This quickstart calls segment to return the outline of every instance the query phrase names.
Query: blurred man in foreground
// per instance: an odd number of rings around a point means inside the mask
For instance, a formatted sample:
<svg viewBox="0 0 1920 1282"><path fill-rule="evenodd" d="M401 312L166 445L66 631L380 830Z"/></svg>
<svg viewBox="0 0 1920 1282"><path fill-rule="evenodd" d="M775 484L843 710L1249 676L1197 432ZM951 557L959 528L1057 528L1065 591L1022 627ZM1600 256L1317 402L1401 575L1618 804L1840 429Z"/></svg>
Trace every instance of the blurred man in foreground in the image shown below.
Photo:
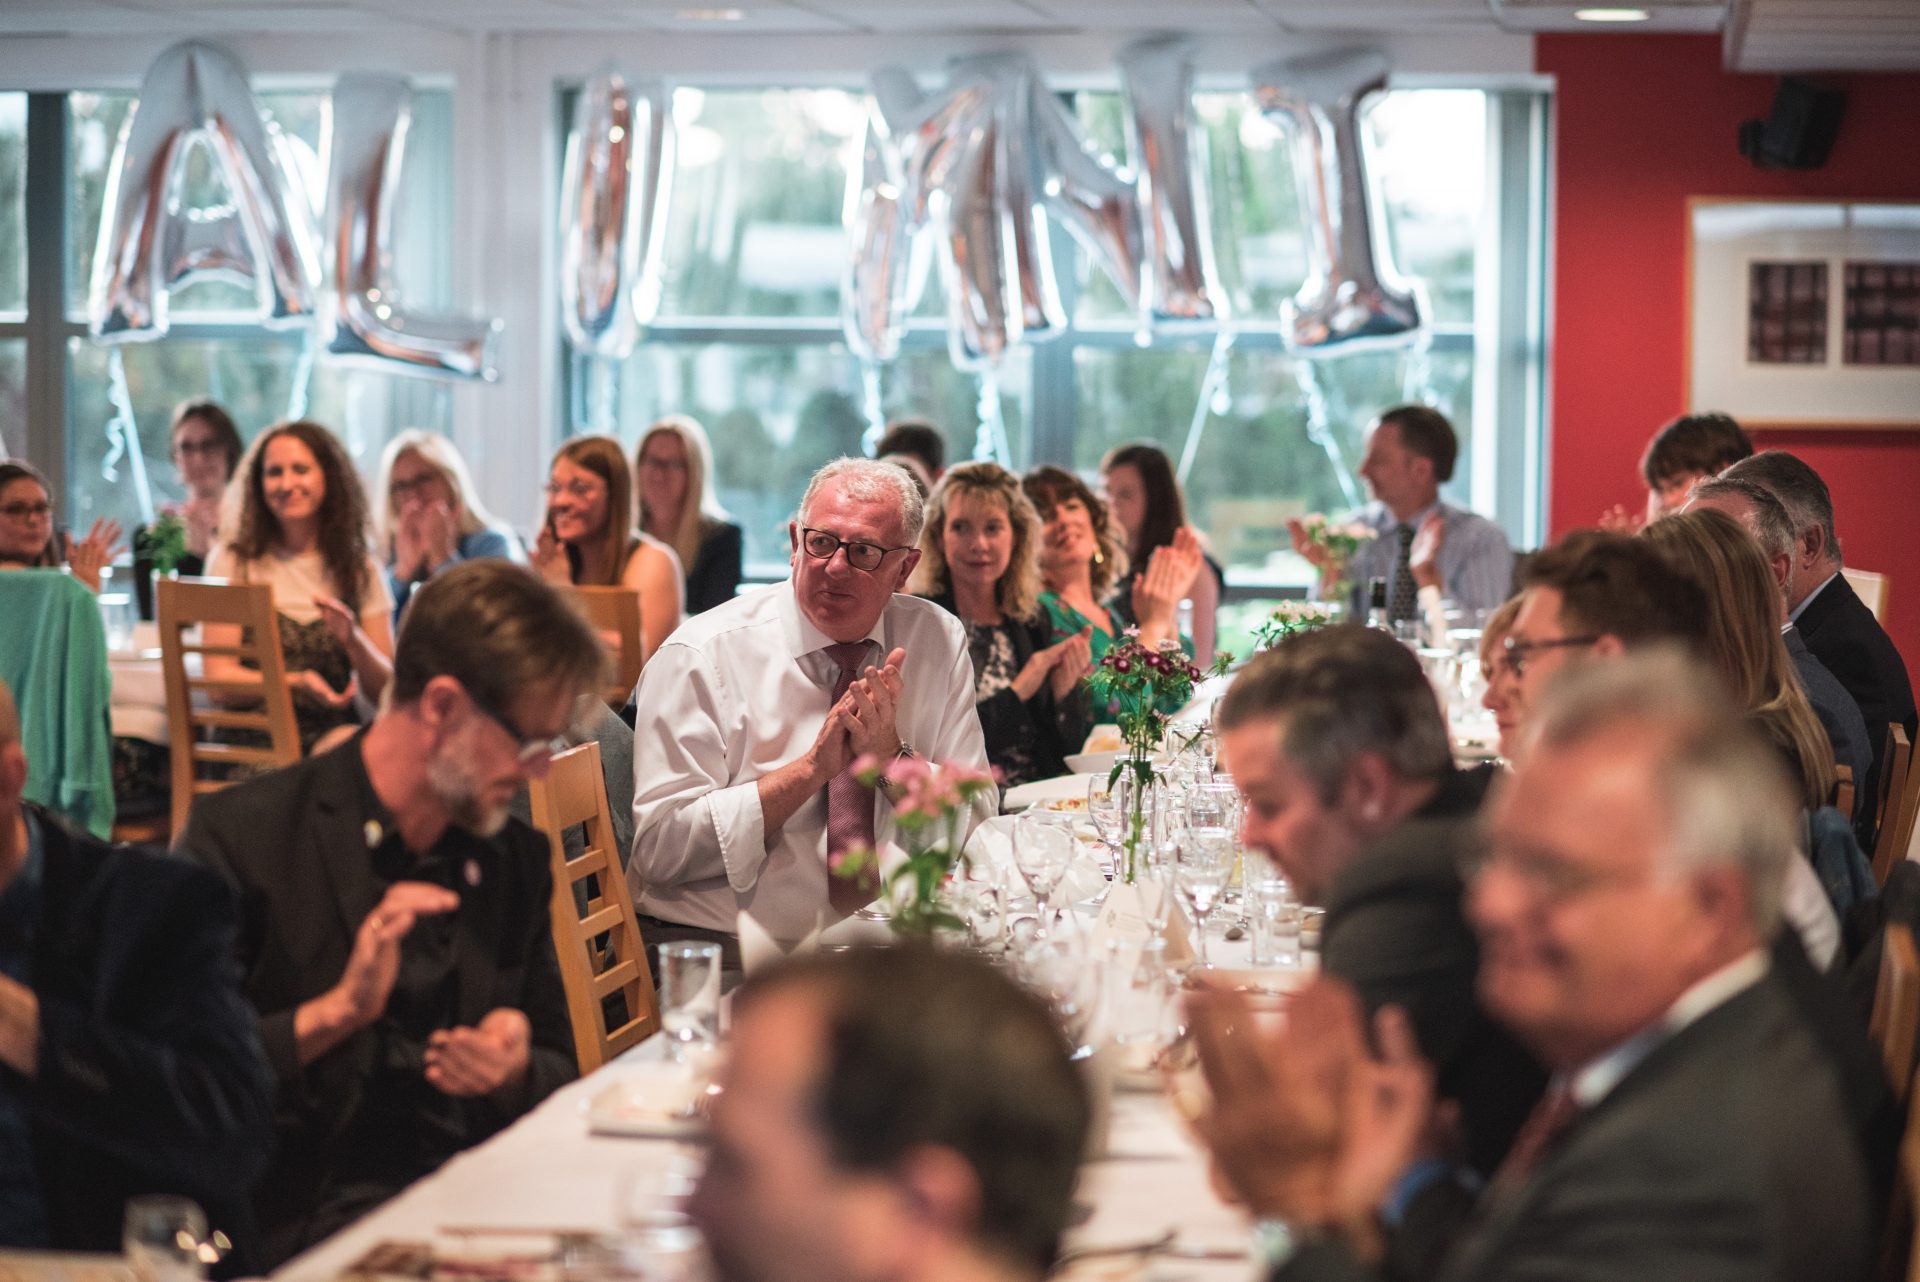
<svg viewBox="0 0 1920 1282"><path fill-rule="evenodd" d="M721 1282L1038 1282L1053 1266L1086 1139L1090 1106L1086 1088L1047 1007L983 963L952 954L902 947L813 955L758 974L738 993L723 1092L713 1106L709 1163L689 1207L707 1240Z"/></svg>
<svg viewBox="0 0 1920 1282"><path fill-rule="evenodd" d="M1730 709L1705 669L1668 653L1591 666L1567 678L1541 713L1528 751L1491 805L1491 855L1473 876L1468 912L1484 949L1479 988L1486 1005L1554 1071L1550 1088L1435 1276L1446 1282L1547 1278L1632 1278L1639 1282L1792 1282L1862 1278L1871 1252L1874 1220L1864 1161L1832 1067L1768 964L1793 828L1792 793L1774 751ZM1380 1206L1415 1154L1430 1119L1431 1091L1402 1021L1382 1020L1382 1060L1369 1058L1356 1004L1328 984L1296 1001L1289 1027L1277 1034L1254 1031L1239 1000L1216 996L1195 1009L1196 1031L1216 1103L1202 1124L1224 1176L1262 1217L1276 1279L1375 1278Z"/></svg>

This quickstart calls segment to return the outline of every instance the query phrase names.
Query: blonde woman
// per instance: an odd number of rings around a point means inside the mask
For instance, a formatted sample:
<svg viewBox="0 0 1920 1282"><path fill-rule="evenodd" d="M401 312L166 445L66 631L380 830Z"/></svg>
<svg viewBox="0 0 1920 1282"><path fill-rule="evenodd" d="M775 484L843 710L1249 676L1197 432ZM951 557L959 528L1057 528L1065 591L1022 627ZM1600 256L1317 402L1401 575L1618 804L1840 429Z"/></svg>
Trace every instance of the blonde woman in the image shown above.
<svg viewBox="0 0 1920 1282"><path fill-rule="evenodd" d="M1065 754L1077 751L1089 728L1084 699L1077 697L1077 683L1090 665L1090 628L1056 641L1039 602L1042 585L1038 561L1041 523L1015 476L995 464L980 461L948 469L930 497L919 545L923 555L909 588L957 615L966 628L974 675L974 697L990 760L1009 786L1066 773Z"/></svg>
<svg viewBox="0 0 1920 1282"><path fill-rule="evenodd" d="M450 440L436 433L411 428L394 437L384 453L377 486L374 517L376 547L384 553L397 618L414 588L458 561L495 557L524 563L526 556L516 536L489 514L479 500L463 459Z"/></svg>
<svg viewBox="0 0 1920 1282"><path fill-rule="evenodd" d="M1725 679L1729 692L1777 746L1801 784L1800 806L1812 812L1827 804L1835 777L1833 748L1807 698L1782 637L1780 589L1756 541L1736 520L1717 510L1701 509L1655 519L1640 533L1674 565L1706 587L1710 601L1706 657Z"/></svg>
<svg viewBox="0 0 1920 1282"><path fill-rule="evenodd" d="M692 418L676 415L655 422L640 438L635 453L640 532L672 547L686 573L685 610L688 615L701 613L735 596L742 576L742 530L732 522L716 498L711 449L705 430Z"/></svg>
<svg viewBox="0 0 1920 1282"><path fill-rule="evenodd" d="M612 436L585 436L568 441L555 455L546 491L547 511L531 562L549 583L578 586L624 586L638 591L640 600L643 661L651 656L679 624L682 616L683 580L679 558L668 545L635 529L632 475L624 450Z"/></svg>

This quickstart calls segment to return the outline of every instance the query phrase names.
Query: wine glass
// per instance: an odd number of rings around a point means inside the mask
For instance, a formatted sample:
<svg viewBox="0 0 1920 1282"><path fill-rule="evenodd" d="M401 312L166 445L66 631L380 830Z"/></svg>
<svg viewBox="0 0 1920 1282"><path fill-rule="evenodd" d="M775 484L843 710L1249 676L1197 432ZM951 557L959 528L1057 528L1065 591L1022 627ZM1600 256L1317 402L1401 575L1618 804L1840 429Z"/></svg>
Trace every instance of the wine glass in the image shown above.
<svg viewBox="0 0 1920 1282"><path fill-rule="evenodd" d="M1088 787L1087 810L1097 835L1107 854L1107 861L1110 867L1117 862L1121 845L1123 817L1122 798L1117 792L1118 780L1111 788L1106 780L1096 775L1090 778Z"/></svg>
<svg viewBox="0 0 1920 1282"><path fill-rule="evenodd" d="M1046 813L1028 813L1014 824L1013 843L1015 864L1035 896L1039 912L1039 928L1044 935L1050 927L1054 916L1053 896L1071 864L1074 848L1072 829L1062 816Z"/></svg>
<svg viewBox="0 0 1920 1282"><path fill-rule="evenodd" d="M1202 969L1210 966L1207 942L1208 918L1223 894L1233 861L1235 839L1226 827L1190 825L1186 838L1179 847L1175 876L1179 890L1193 911L1196 920L1197 964Z"/></svg>

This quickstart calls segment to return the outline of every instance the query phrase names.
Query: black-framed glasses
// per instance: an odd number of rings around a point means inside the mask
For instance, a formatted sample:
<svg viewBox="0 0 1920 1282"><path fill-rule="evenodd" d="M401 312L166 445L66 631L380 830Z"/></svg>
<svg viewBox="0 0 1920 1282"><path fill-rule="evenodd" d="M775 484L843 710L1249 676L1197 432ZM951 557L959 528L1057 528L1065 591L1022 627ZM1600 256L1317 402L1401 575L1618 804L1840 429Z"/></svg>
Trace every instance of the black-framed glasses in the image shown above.
<svg viewBox="0 0 1920 1282"><path fill-rule="evenodd" d="M0 514L12 520L29 520L49 517L53 510L51 502L17 502L0 505Z"/></svg>
<svg viewBox="0 0 1920 1282"><path fill-rule="evenodd" d="M848 564L855 569L865 572L871 572L878 569L887 556L895 552L909 550L909 546L883 547L869 543L843 540L827 531L804 527L801 531L801 546L808 556L821 561L829 561L841 549L845 550Z"/></svg>
<svg viewBox="0 0 1920 1282"><path fill-rule="evenodd" d="M1515 677L1524 676L1531 655L1540 651L1562 648L1592 645L1599 640L1599 634L1585 634L1577 636L1532 640L1516 638L1510 635L1504 639L1503 644L1507 660Z"/></svg>
<svg viewBox="0 0 1920 1282"><path fill-rule="evenodd" d="M404 498L413 493L421 491L441 478L437 472L427 471L409 479L390 481L388 489L391 496L395 498Z"/></svg>
<svg viewBox="0 0 1920 1282"><path fill-rule="evenodd" d="M571 744L565 733L547 737L530 736L520 729L511 717L474 691L463 684L467 697L481 713L496 723L517 744L517 760L524 765L543 755L550 757L566 750Z"/></svg>

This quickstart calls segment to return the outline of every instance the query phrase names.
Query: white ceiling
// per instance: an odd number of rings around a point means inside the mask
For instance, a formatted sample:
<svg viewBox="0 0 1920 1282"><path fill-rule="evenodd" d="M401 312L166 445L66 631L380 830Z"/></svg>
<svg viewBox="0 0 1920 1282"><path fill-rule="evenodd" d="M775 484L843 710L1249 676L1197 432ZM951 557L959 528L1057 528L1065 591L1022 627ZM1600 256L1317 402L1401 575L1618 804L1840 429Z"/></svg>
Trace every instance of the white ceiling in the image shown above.
<svg viewBox="0 0 1920 1282"><path fill-rule="evenodd" d="M565 34L650 31L756 35L1057 35L1125 33L1171 28L1202 35L1459 34L1570 31L1725 31L1728 67L1748 72L1920 70L1920 0L1625 0L1652 8L1652 21L1603 29L1574 20L1575 0L0 0L0 35L203 35L413 32L512 32Z"/></svg>

